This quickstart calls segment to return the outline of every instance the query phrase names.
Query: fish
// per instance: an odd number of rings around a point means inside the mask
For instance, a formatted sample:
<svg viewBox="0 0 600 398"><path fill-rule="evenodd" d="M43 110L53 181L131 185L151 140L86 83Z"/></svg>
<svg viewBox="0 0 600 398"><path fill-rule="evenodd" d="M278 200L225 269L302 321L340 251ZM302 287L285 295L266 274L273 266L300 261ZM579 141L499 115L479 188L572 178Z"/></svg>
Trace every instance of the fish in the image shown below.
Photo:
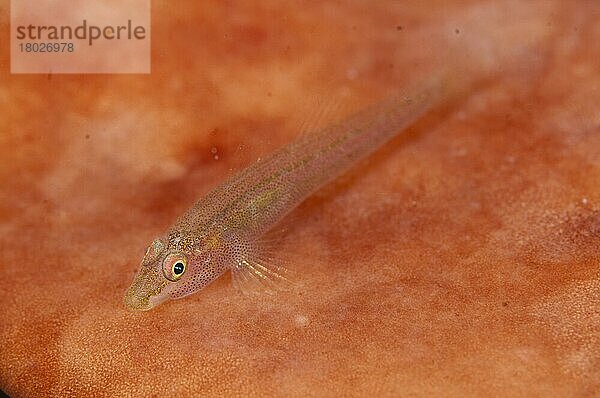
<svg viewBox="0 0 600 398"><path fill-rule="evenodd" d="M265 245L264 238L289 213L318 189L344 173L359 161L375 151L418 119L430 109L450 97L450 93L455 92L446 73L439 72L412 87L315 132L302 134L297 139L256 162L224 182L194 204L161 236L157 237L147 248L138 272L125 295L125 306L132 310L149 310L168 300L178 299L199 291L228 271L232 273L232 281L243 292L250 292L253 286L260 285L270 290L290 283L283 267L265 260L263 254Z"/></svg>
<svg viewBox="0 0 600 398"><path fill-rule="evenodd" d="M514 65L521 71L535 60L536 49L541 41L552 37L545 21L524 17L511 25L481 25L478 14L492 10L478 8L469 19L474 31L481 31L481 35L471 35L469 41L449 46L447 59L397 93L324 127L301 132L295 140L247 167L215 188L199 200L149 245L131 285L125 293L124 302L127 309L139 311L149 310L169 300L179 299L199 291L227 272L231 272L233 284L243 293L275 289L290 283L286 269L265 255L269 233L295 208L314 192L341 175L413 124L431 109L452 101L470 92L480 83L498 73L509 73L508 65ZM499 31L505 37L517 37L518 41L498 39ZM527 35L522 34L523 26L527 27ZM532 25L540 28L532 31Z"/></svg>

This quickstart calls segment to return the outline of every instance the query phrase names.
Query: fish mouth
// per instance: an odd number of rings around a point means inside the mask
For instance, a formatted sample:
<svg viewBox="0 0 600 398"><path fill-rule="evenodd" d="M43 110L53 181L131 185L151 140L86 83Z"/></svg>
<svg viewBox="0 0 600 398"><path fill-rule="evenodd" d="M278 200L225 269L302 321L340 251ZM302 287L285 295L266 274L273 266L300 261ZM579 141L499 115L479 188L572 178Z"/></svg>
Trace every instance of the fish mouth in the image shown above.
<svg viewBox="0 0 600 398"><path fill-rule="evenodd" d="M143 266L135 277L133 283L128 289L124 298L124 304L129 310L136 311L147 311L153 308L165 300L165 296L159 294L168 283L165 278L161 278L159 273L152 267Z"/></svg>

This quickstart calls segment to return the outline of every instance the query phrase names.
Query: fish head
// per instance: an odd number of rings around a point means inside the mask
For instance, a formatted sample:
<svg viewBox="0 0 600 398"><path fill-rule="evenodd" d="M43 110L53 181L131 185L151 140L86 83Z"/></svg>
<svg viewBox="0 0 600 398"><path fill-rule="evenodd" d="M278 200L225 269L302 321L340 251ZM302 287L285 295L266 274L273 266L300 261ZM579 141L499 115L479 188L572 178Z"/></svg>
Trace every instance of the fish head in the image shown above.
<svg viewBox="0 0 600 398"><path fill-rule="evenodd" d="M131 310L145 311L153 308L168 299L167 289L170 281L167 276L173 279L172 274L185 272L185 267L187 260L184 254L178 258L177 269L173 263L168 273L163 271L163 268L172 263L175 258L168 252L165 240L161 238L156 238L148 247L142 260L138 271L131 285L126 292L124 301L127 308Z"/></svg>
<svg viewBox="0 0 600 398"><path fill-rule="evenodd" d="M225 269L220 261L214 261L219 257L212 251L210 246L202 245L200 249L195 245L181 243L188 241L178 236L170 240L165 238L156 238L147 249L138 272L126 293L124 301L127 308L138 311L144 311L149 310L168 300L184 297L199 290L222 274Z"/></svg>

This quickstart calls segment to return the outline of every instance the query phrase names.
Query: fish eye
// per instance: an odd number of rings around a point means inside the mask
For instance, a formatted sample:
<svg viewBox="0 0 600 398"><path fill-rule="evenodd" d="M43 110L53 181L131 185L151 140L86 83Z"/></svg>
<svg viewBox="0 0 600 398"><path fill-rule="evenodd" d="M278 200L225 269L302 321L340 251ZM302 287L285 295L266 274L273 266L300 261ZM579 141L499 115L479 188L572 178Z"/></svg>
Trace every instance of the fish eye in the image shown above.
<svg viewBox="0 0 600 398"><path fill-rule="evenodd" d="M183 262L179 261L175 263L174 262L172 269L173 275L179 276L183 274L185 270L185 265Z"/></svg>
<svg viewBox="0 0 600 398"><path fill-rule="evenodd" d="M166 278L171 281L175 282L180 279L186 270L187 262L186 258L180 254L173 254L166 257L163 264L163 273Z"/></svg>

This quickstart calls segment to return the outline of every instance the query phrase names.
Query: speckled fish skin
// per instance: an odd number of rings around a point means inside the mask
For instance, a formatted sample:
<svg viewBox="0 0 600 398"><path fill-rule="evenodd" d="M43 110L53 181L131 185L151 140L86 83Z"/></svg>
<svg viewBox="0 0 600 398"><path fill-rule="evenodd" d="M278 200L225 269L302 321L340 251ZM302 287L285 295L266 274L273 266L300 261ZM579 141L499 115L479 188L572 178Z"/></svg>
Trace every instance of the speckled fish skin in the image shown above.
<svg viewBox="0 0 600 398"><path fill-rule="evenodd" d="M295 141L245 169L201 199L176 221L168 231L149 246L139 271L125 297L125 305L131 310L149 310L165 300L180 298L200 290L228 270L232 270L234 283L241 285L247 282L275 284L283 278L273 265L259 259L260 238L310 194L348 169L359 160L370 154L417 119L431 107L448 96L449 88L448 81L441 72L429 78L413 88L353 115L329 127L311 134L303 134ZM182 267L186 267L182 275L176 275Z"/></svg>

